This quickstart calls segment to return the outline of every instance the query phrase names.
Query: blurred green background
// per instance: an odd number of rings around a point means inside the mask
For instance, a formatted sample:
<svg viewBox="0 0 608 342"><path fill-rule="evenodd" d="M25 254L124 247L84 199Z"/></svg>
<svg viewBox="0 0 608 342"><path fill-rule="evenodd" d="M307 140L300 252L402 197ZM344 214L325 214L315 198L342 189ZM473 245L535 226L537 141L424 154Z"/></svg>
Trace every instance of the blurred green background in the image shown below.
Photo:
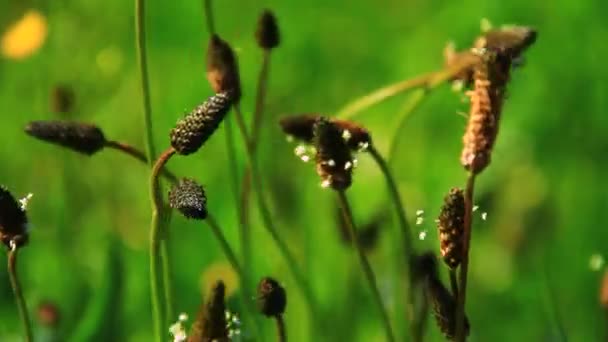
<svg viewBox="0 0 608 342"><path fill-rule="evenodd" d="M235 47L239 57L244 96L242 107L250 119L261 55L253 37L258 15L264 7L274 11L279 21L283 44L273 52L266 115L261 146L261 162L266 192L276 222L308 276L333 329L309 333L305 304L286 266L254 213L255 276L273 275L283 283L290 297L286 317L290 340L382 341L380 321L352 249L342 241L336 223L334 193L320 188L313 166L299 161L275 122L285 114L309 112L333 113L349 101L383 85L438 69L443 65L442 49L452 39L460 49L468 47L479 33L480 19L487 18L496 25L512 23L537 27L539 38L526 54L526 65L513 73L492 165L479 177L475 202L480 206L473 236L467 311L472 328L470 341L559 341L558 319L570 341L599 341L607 339L606 318L598 299L608 236L604 221L607 209L608 95L608 44L608 4L604 1L396 1L392 0L364 1L222 1L214 3L217 31ZM0 32L7 32L27 11L36 10L46 18L48 32L41 48L23 59L0 55L0 182L18 196L34 193L29 209L31 242L21 253L20 272L38 338L52 333L35 319L40 302L53 302L61 314L57 333L60 341L149 341L151 337L147 244L150 215L147 167L111 150L89 158L32 139L22 132L28 120L70 119L98 123L109 138L129 142L143 149L142 105L134 45L133 1L38 1L0 0ZM426 238L415 242L417 250L439 250L434 219L449 188L464 185L465 174L459 162L466 104L447 84L432 92L398 135L398 151L391 164L416 235L426 232ZM179 117L212 94L205 77L204 57L208 38L201 1L150 1L148 7L148 47L155 142L159 150L169 146L168 133ZM221 276L235 287L222 252L206 225L175 216L171 224L176 310L194 317L207 283ZM170 169L205 184L210 211L217 217L235 250L240 247L222 128L195 156L173 158ZM377 215L393 215L383 178L369 157L362 155L349 196L361 225ZM355 120L368 126L379 149L386 155L397 114L409 97L403 94L360 114ZM381 228L378 242L368 253L387 303L392 302L394 270L391 259L395 227L390 220ZM0 274L0 341L18 340L20 329L7 275L3 270ZM59 84L72 88L76 106L71 114L53 114L50 104L51 91ZM432 318L426 328L428 341L443 340ZM273 339L272 322L264 321L266 341ZM243 311L233 295L228 302L232 311ZM424 210L422 223L414 226L416 210ZM404 321L392 322L402 335L407 327ZM241 148L239 163L241 171L246 162Z"/></svg>

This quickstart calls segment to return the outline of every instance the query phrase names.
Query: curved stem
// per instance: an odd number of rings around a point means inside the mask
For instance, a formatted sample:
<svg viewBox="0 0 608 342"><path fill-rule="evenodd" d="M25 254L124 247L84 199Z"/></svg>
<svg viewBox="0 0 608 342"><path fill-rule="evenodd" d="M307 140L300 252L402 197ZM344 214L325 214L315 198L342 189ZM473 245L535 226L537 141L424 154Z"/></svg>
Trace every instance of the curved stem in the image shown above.
<svg viewBox="0 0 608 342"><path fill-rule="evenodd" d="M14 242L11 242L11 247L8 253L8 271L10 280L17 306L20 319L22 323L25 341L29 342L33 341L33 336L28 313L26 303L22 292L17 270L17 254L18 248Z"/></svg>
<svg viewBox="0 0 608 342"><path fill-rule="evenodd" d="M285 323L282 315L276 315L275 318L277 329L278 341L281 342L285 342L287 341L287 337Z"/></svg>
<svg viewBox="0 0 608 342"><path fill-rule="evenodd" d="M162 277L165 303L164 304L167 320L170 322L176 318L175 313L173 296L174 298L174 292L172 282L172 275L170 262L169 243L169 229L166 229L168 226L170 211L165 208L163 218L165 223L165 227L163 230L160 243L160 257L162 269Z"/></svg>
<svg viewBox="0 0 608 342"><path fill-rule="evenodd" d="M457 298L456 319L456 341L460 342L464 342L466 338L465 325L465 309L467 285L467 278L469 262L469 257L472 226L472 214L475 177L475 173L468 173L467 182L465 192L465 207L463 243L463 254L460 269L460 276L458 290L459 290L459 294Z"/></svg>
<svg viewBox="0 0 608 342"><path fill-rule="evenodd" d="M243 279L243 270L239 263L237 258L234 252L228 243L219 225L215 219L209 214L205 220L211 229L213 233L218 241L222 250L233 268L241 280Z"/></svg>
<svg viewBox="0 0 608 342"><path fill-rule="evenodd" d="M159 261L161 254L161 242L164 235L166 211L163 205L159 179L159 174L161 170L175 152L175 150L171 147L161 154L153 167L150 182L150 192L152 199L152 219L150 233L150 277L152 308L154 321L155 335L155 340L159 342L163 341L165 335L166 317L161 306L161 298L164 294L163 289L163 279L160 278L159 270L162 266Z"/></svg>
<svg viewBox="0 0 608 342"><path fill-rule="evenodd" d="M469 58L463 58L462 61L442 70L425 74L380 88L349 103L337 112L336 116L342 119L352 118L358 113L389 98L414 88L421 87L433 88L450 79L462 71L472 66L480 60L476 55Z"/></svg>
<svg viewBox="0 0 608 342"><path fill-rule="evenodd" d="M377 307L380 312L385 331L386 337L388 341L395 341L394 335L390 324L390 320L387 312L384 306L376 281L375 276L363 249L360 244L358 236L356 232L352 212L345 194L344 191L338 191L340 205L341 205L343 215L351 237L357 251L360 264L364 274L371 289Z"/></svg>
<svg viewBox="0 0 608 342"><path fill-rule="evenodd" d="M144 111L144 117L145 139L146 153L148 157L148 164L151 166L156 157L156 153L153 138L152 118L150 96L148 69L147 61L146 40L145 11L145 0L135 0L135 14L136 46L141 83Z"/></svg>
<svg viewBox="0 0 608 342"><path fill-rule="evenodd" d="M105 146L107 148L111 148L124 153L144 163L148 164L148 159L144 153L133 146L129 145L130 144L114 141L106 141ZM177 182L177 177L171 172L164 167L161 172L163 176L167 178L171 183Z"/></svg>
<svg viewBox="0 0 608 342"><path fill-rule="evenodd" d="M237 125L238 128L241 134L245 144L250 148L251 146L251 136L250 136L246 127L245 120L240 107L240 103L235 103L234 105L234 109Z"/></svg>
<svg viewBox="0 0 608 342"><path fill-rule="evenodd" d="M204 9L206 17L207 28L210 35L213 35L215 32L214 18L213 16L212 5L211 0L204 0Z"/></svg>
<svg viewBox="0 0 608 342"><path fill-rule="evenodd" d="M270 57L271 55L270 50L263 49L263 53L262 66L259 74L256 97L255 108L253 116L251 142L255 151L258 141L261 129L263 117L263 108L265 103L265 99L267 90L267 83L269 71L270 61Z"/></svg>
<svg viewBox="0 0 608 342"><path fill-rule="evenodd" d="M429 88L422 88L413 93L408 100L398 115L396 127L390 140L390 145L388 154L388 158L389 164L394 160L396 149L399 141L400 133L404 128L407 120L415 110L422 102L431 89Z"/></svg>

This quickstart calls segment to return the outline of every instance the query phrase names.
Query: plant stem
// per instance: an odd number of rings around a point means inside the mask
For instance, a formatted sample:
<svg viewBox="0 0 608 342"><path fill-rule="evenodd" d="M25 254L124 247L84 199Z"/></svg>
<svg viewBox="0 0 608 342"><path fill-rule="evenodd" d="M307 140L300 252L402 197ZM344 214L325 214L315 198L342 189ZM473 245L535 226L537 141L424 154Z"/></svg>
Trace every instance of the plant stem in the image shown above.
<svg viewBox="0 0 608 342"><path fill-rule="evenodd" d="M142 162L147 164L148 160L145 154L141 151L130 145L129 144L115 141L108 141L104 144L106 148L111 148L124 153ZM163 176L167 178L171 183L177 182L177 177L171 172L164 167L161 172Z"/></svg>
<svg viewBox="0 0 608 342"><path fill-rule="evenodd" d="M207 224L208 224L219 243L222 250L226 256L231 265L241 280L243 279L243 269L240 265L236 256L232 249L228 243L219 225L215 219L209 213L205 220Z"/></svg>
<svg viewBox="0 0 608 342"><path fill-rule="evenodd" d="M390 320L387 312L384 306L376 281L375 276L363 249L360 244L353 220L353 215L344 191L338 191L340 205L341 205L343 215L354 245L357 251L361 267L372 291L373 296L378 309L380 312L385 331L386 337L388 341L395 341L394 335L390 324Z"/></svg>
<svg viewBox="0 0 608 342"><path fill-rule="evenodd" d="M153 167L150 182L150 192L152 199L152 219L150 233L150 271L151 291L152 307L154 320L155 338L157 342L164 341L166 321L166 317L161 306L161 298L164 294L163 289L163 279L160 278L159 269L162 265L159 263L159 259L162 255L161 250L161 241L163 241L166 225L166 211L163 205L162 196L160 187L159 176L160 171L176 151L171 147L160 155ZM163 262L168 263L168 261L163 260Z"/></svg>
<svg viewBox="0 0 608 342"><path fill-rule="evenodd" d="M164 228L161 228L160 256L162 269L162 277L165 302L165 314L168 321L171 322L176 318L174 308L174 301L173 299L174 295L172 281L171 267L170 263L169 242L170 238L168 229L170 216L171 211L166 208L162 208L165 213L162 216L164 220L160 222L165 222Z"/></svg>
<svg viewBox="0 0 608 342"><path fill-rule="evenodd" d="M397 124L392 136L390 140L390 145L388 155L388 159L389 163L394 160L396 150L399 140L400 135L399 134L404 128L407 120L415 110L422 102L431 89L427 87L427 88L418 89L415 93L411 94L403 108L399 113L397 120Z"/></svg>
<svg viewBox="0 0 608 342"><path fill-rule="evenodd" d="M408 281L407 306L407 310L410 327L410 333L414 339L415 332L414 325L416 321L414 314L414 298L413 294L414 288L414 282L410 271L413 264L414 255L412 235L410 227L406 217L405 208L400 197L397 185L391 173L388 165L374 145L370 145L368 151L380 169L385 179L394 205L396 210L402 237L402 242L405 256L406 272ZM399 266L402 263L398 262Z"/></svg>
<svg viewBox="0 0 608 342"><path fill-rule="evenodd" d="M234 105L234 109L237 125L238 128L241 134L247 149L251 149L251 137L248 132L246 126L243 114L240 107L240 103L235 103Z"/></svg>
<svg viewBox="0 0 608 342"><path fill-rule="evenodd" d="M546 262L541 261L539 264L540 271L542 275L541 279L540 294L543 299L547 313L549 314L551 320L557 331L559 336L559 340L563 342L567 342L568 340L564 325L558 310L557 303L557 297L549 277L548 267Z"/></svg>
<svg viewBox="0 0 608 342"><path fill-rule="evenodd" d="M281 342L285 342L287 341L287 337L285 323L282 315L276 315L275 318L277 329L278 341Z"/></svg>
<svg viewBox="0 0 608 342"><path fill-rule="evenodd" d="M442 70L425 74L380 88L349 103L337 112L336 116L342 119L348 119L353 117L360 112L389 98L411 89L424 86L428 88L433 88L446 81L452 78L463 70L471 67L480 60L475 55L470 58L464 58L461 62Z"/></svg>
<svg viewBox="0 0 608 342"><path fill-rule="evenodd" d="M213 35L215 32L214 18L213 16L212 5L211 0L204 0L204 10L206 17L207 28L210 35Z"/></svg>
<svg viewBox="0 0 608 342"><path fill-rule="evenodd" d="M150 97L149 81L147 60L146 41L145 10L145 0L135 0L135 15L136 47L140 72L141 84L143 100L144 112L145 143L149 166L152 167L156 154L153 138L152 115Z"/></svg>
<svg viewBox="0 0 608 342"><path fill-rule="evenodd" d="M9 276L17 306L19 315L23 329L25 341L29 342L33 341L33 336L28 313L26 303L22 291L17 270L17 258L18 246L12 241L8 255L8 270Z"/></svg>
<svg viewBox="0 0 608 342"><path fill-rule="evenodd" d="M455 297L453 298L458 298L459 294L458 287L457 272L456 268L450 268L449 272L450 282L452 293L452 295Z"/></svg>
<svg viewBox="0 0 608 342"><path fill-rule="evenodd" d="M462 261L460 267L460 276L458 290L459 290L459 294L457 298L456 321L456 342L464 342L466 338L465 325L465 309L467 285L467 278L469 262L470 243L472 232L472 214L473 202L475 179L476 175L470 171L468 174L465 192L465 206L463 244L463 252Z"/></svg>
<svg viewBox="0 0 608 342"><path fill-rule="evenodd" d="M271 55L270 50L264 49L263 52L262 62L262 66L259 74L256 97L255 108L253 116L252 129L251 141L254 146L254 152L257 145L261 129L263 118L263 111L267 89L267 83L269 71L270 61L270 57Z"/></svg>

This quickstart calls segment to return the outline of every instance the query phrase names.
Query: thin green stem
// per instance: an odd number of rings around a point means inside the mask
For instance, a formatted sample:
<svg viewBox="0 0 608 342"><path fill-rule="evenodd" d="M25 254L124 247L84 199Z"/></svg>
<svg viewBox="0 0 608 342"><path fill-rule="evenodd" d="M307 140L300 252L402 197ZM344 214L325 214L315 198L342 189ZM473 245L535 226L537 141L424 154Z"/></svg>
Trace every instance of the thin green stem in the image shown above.
<svg viewBox="0 0 608 342"><path fill-rule="evenodd" d="M351 209L345 194L344 191L338 191L340 205L341 207L345 222L348 228L351 239L356 249L361 267L372 292L377 308L380 311L382 322L384 326L386 337L388 341L395 341L394 334L391 327L389 317L382 300L376 281L375 276L363 249L360 244L358 236L356 232L355 226Z"/></svg>
<svg viewBox="0 0 608 342"><path fill-rule="evenodd" d="M545 309L550 317L552 323L555 327L559 336L559 340L563 342L567 342L568 340L565 328L557 307L557 297L554 289L550 280L548 269L548 263L540 261L539 263L540 271L542 275L540 291L539 291L544 302Z"/></svg>
<svg viewBox="0 0 608 342"><path fill-rule="evenodd" d="M136 45L142 92L144 112L145 143L149 166L152 167L156 154L153 138L152 113L151 107L147 58L146 43L145 9L145 0L135 0L135 19L136 41Z"/></svg>
<svg viewBox="0 0 608 342"><path fill-rule="evenodd" d="M108 141L104 144L106 148L110 148L121 152L126 154L146 164L149 163L145 153L130 145L126 143L119 142L113 141ZM171 172L164 167L160 173L172 183L177 182L177 177Z"/></svg>
<svg viewBox="0 0 608 342"><path fill-rule="evenodd" d="M255 108L253 116L252 129L251 142L254 146L253 149L256 150L261 129L263 120L263 111L267 89L267 83L268 79L270 62L271 50L264 49L263 52L262 64L258 79L257 92L256 97Z"/></svg>
<svg viewBox="0 0 608 342"><path fill-rule="evenodd" d="M212 1L210 0L204 0L203 2L204 10L206 17L207 28L210 35L213 35L215 32L214 18L213 14L212 5Z"/></svg>
<svg viewBox="0 0 608 342"><path fill-rule="evenodd" d="M176 318L174 304L174 293L172 281L172 275L170 262L169 235L168 223L169 219L170 211L166 209L162 209L166 212L162 216L166 223L160 242L160 256L162 268L162 275L165 303L164 305L167 319L172 322Z"/></svg>
<svg viewBox="0 0 608 342"><path fill-rule="evenodd" d="M431 90L428 88L422 88L411 94L404 106L398 115L396 128L393 132L393 134L390 140L390 145L388 154L388 158L389 164L394 160L396 149L400 140L400 132L402 132L408 119L411 115L416 109L423 101L426 96Z"/></svg>
<svg viewBox="0 0 608 342"><path fill-rule="evenodd" d="M150 182L150 192L152 199L152 219L150 233L150 277L152 308L154 321L155 341L160 342L165 340L166 315L162 307L162 298L165 294L164 289L164 276L161 280L159 271L162 267L160 262L162 241L164 237L166 226L166 211L163 205L159 176L160 171L176 151L171 147L161 154L153 167ZM165 273L169 270L165 268Z"/></svg>
<svg viewBox="0 0 608 342"><path fill-rule="evenodd" d="M222 250L233 268L241 280L243 279L243 269L240 265L238 260L235 254L230 246L227 241L219 225L212 215L208 215L206 219L206 223L208 224L219 243Z"/></svg>
<svg viewBox="0 0 608 342"><path fill-rule="evenodd" d="M238 128L241 134L247 149L251 149L251 137L246 127L245 120L240 107L240 103L235 103L234 105L234 109L237 125Z"/></svg>
<svg viewBox="0 0 608 342"><path fill-rule="evenodd" d="M10 280L17 306L19 316L22 324L25 341L29 342L33 341L33 336L30 322L26 304L22 291L17 270L17 258L18 246L13 242L11 242L11 247L8 253L8 271Z"/></svg>
<svg viewBox="0 0 608 342"><path fill-rule="evenodd" d="M463 252L462 261L460 267L460 275L458 287L459 293L457 298L456 319L456 342L463 342L466 340L465 321L465 310L467 286L467 280L469 261L470 244L472 232L472 214L475 179L476 175L470 171L467 178L467 182L465 192L465 211L463 233Z"/></svg>
<svg viewBox="0 0 608 342"><path fill-rule="evenodd" d="M456 268L450 268L449 272L450 282L452 293L455 299L456 298L459 296L458 285L457 276L457 272Z"/></svg>

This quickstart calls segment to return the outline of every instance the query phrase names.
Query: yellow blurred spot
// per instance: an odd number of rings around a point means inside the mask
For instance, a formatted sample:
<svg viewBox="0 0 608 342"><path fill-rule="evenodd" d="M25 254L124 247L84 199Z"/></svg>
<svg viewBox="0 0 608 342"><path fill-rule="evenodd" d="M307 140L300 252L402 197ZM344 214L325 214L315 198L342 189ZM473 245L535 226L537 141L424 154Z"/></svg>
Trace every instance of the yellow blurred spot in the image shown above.
<svg viewBox="0 0 608 342"><path fill-rule="evenodd" d="M210 293L211 288L218 280L222 280L225 285L225 297L227 298L236 292L238 285L238 276L229 263L222 261L211 264L202 274L201 277L201 292L202 290L204 295Z"/></svg>
<svg viewBox="0 0 608 342"><path fill-rule="evenodd" d="M22 59L31 55L39 49L43 44L47 35L47 25L46 18L40 13L34 10L30 10L21 18L11 26L3 33L0 45L2 54L6 57L13 59Z"/></svg>

